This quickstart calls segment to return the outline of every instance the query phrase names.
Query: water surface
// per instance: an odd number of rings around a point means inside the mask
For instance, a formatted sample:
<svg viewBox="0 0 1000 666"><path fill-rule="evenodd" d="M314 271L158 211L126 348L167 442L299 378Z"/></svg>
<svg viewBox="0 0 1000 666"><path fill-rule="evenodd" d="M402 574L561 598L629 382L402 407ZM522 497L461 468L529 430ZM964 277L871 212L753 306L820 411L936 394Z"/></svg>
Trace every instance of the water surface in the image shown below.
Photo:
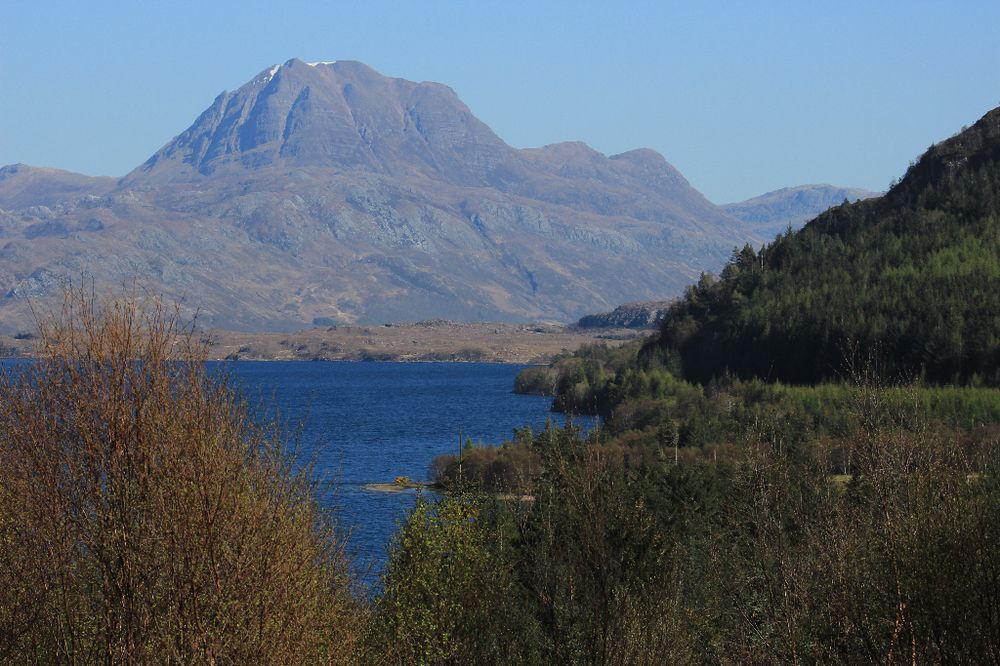
<svg viewBox="0 0 1000 666"><path fill-rule="evenodd" d="M283 422L301 425L301 452L314 460L319 478L335 481L336 492L333 499L341 524L350 531L350 541L360 571L376 572L385 563L386 545L397 525L411 507L417 493L383 493L364 490L364 484L390 482L401 474L416 480L426 480L430 461L439 454L458 451L460 433L478 442L497 443L510 438L514 427L527 425L540 430L548 419L560 420L549 412L549 398L512 394L513 379L523 366L464 363L266 362L239 361L212 365L230 372L252 403L263 404L270 415L277 413Z"/></svg>

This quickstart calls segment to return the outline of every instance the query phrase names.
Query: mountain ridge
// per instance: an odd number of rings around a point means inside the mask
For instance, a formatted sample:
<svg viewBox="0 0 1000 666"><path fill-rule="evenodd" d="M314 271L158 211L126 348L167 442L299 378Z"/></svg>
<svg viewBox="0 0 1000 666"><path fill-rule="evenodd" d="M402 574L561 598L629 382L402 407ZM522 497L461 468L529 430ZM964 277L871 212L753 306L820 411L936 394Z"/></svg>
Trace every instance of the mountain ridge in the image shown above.
<svg viewBox="0 0 1000 666"><path fill-rule="evenodd" d="M859 188L853 188L821 184L806 184L778 189L743 201L719 205L725 212L738 219L768 240L772 239L789 228L796 229L826 210L847 201L856 201L876 197L882 193Z"/></svg>
<svg viewBox="0 0 1000 666"><path fill-rule="evenodd" d="M33 206L48 206L57 204L69 198L80 197L89 195L101 196L111 191L115 186L117 179L109 177L90 176L55 168L33 166L20 163L0 167L0 200L13 209L21 209Z"/></svg>
<svg viewBox="0 0 1000 666"><path fill-rule="evenodd" d="M318 317L358 323L430 318L511 321L568 321L630 301L661 299L679 291L701 272L721 265L734 246L760 239L697 192L662 155L645 148L607 156L578 141L517 150L501 140L445 85L386 77L353 60L311 65L294 59L264 70L232 92L223 92L185 129L115 184L89 182L91 190L41 208L21 208L0 214L0 326L21 328L29 313L24 297L52 303L59 285L88 273L103 290L137 278L149 290L180 301L186 312L198 310L205 325L244 330L283 330L302 327Z"/></svg>

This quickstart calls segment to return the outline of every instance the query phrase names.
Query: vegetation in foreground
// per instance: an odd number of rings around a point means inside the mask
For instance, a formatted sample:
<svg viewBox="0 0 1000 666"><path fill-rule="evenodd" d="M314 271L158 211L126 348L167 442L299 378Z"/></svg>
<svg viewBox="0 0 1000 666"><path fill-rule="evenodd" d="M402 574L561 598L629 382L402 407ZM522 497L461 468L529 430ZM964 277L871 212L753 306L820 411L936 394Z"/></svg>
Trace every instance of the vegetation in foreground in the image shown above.
<svg viewBox="0 0 1000 666"><path fill-rule="evenodd" d="M800 390L747 384L741 392L790 391L796 399L739 420L725 455L670 456L673 430L627 447L621 441L636 430L581 432L573 427L518 432L519 451L531 452L531 502L505 502L466 486L438 502L420 502L397 536L379 594L368 600L353 590L342 548L317 504L305 472L295 471L277 433L259 427L221 379L206 376L197 345L175 346L174 321L157 308L144 311L127 302L102 306L75 300L63 321L42 328L40 358L0 382L0 489L0 658L11 663L181 662L194 663L660 664L665 663L976 663L1000 659L1000 511L997 436L928 421L926 403L903 390L858 385L844 396L853 427L849 474L832 477L833 451L782 409L802 402ZM727 392L701 390L707 404L728 405ZM678 390L699 394L696 386L677 382Z"/></svg>
<svg viewBox="0 0 1000 666"><path fill-rule="evenodd" d="M307 470L296 471L276 432L259 425L222 379L206 374L203 351L189 336L178 336L176 319L160 306L140 307L133 299L104 304L79 293L68 298L63 317L41 327L37 359L7 371L0 382L0 663L351 663L363 613L351 590L346 557L328 519L317 509Z"/></svg>
<svg viewBox="0 0 1000 666"><path fill-rule="evenodd" d="M530 447L539 460L530 503L498 502L478 494L461 493L415 512L399 537L386 580L385 594L375 606L378 645L391 645L402 663L464 663L464 655L478 655L471 663L661 664L666 663L996 663L1000 656L1000 571L1000 463L996 439L975 442L926 428L911 413L899 414L878 387L859 392L859 414L864 420L855 440L851 476L831 476L829 459L797 430L778 420L761 421L739 441L737 450L725 458L675 461L668 455L625 461L595 435L582 440L574 429L552 429L532 436ZM513 634L519 637L500 657L479 652ZM413 633L407 618L423 612L424 634ZM475 582L454 586L456 565ZM460 551L436 544L463 543ZM431 644L436 658L426 658Z"/></svg>

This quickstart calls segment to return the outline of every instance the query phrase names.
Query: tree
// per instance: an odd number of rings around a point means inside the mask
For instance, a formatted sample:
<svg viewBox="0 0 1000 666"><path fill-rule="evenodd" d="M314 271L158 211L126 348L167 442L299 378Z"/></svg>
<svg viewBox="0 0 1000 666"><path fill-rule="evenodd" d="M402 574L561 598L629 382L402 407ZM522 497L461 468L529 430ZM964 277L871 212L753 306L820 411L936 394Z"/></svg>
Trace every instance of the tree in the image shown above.
<svg viewBox="0 0 1000 666"><path fill-rule="evenodd" d="M157 302L143 306L133 295L105 303L80 290L69 294L61 315L40 324L38 358L0 378L0 597L0 662L143 663L152 661L226 663L339 662L349 660L360 619L348 585L348 562L327 517L318 510L306 470L296 470L276 431L260 425L223 378L206 370L204 352L190 332L181 331L175 314Z"/></svg>
<svg viewBox="0 0 1000 666"><path fill-rule="evenodd" d="M500 508L481 498L454 496L435 502L419 500L395 539L384 581L384 590L376 604L374 617L369 629L367 649L372 659L394 664L490 664L531 662L533 624L524 608L513 572L513 553L508 541L509 526Z"/></svg>

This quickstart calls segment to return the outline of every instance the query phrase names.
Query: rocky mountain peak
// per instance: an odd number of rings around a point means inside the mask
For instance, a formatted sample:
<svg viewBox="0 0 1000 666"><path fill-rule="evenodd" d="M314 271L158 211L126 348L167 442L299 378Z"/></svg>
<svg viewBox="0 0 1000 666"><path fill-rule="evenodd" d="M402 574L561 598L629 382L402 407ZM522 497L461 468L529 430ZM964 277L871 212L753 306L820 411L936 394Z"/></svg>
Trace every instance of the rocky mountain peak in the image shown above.
<svg viewBox="0 0 1000 666"><path fill-rule="evenodd" d="M74 181L70 176L0 179L0 209L60 202L54 207L0 215L0 314L0 323L25 320L30 313L20 295L55 299L59 281L91 270L99 284L115 285L132 279L198 309L202 323L229 328L276 329L300 327L318 319L376 322L424 319L569 321L623 302L675 294L702 271L719 269L732 248L756 237L697 192L661 155L646 149L609 157L579 141L531 149L512 149L479 120L447 85L389 77L355 61L304 62L294 59L264 68L236 90L224 92L184 131L120 181Z"/></svg>
<svg viewBox="0 0 1000 666"><path fill-rule="evenodd" d="M415 170L459 180L481 180L485 172L510 155L511 149L469 111L449 87L433 83L418 83L384 76L362 63L353 61L309 63L295 59L267 68L234 92L223 92L194 124L125 178L125 184L136 185L191 179L221 171L244 171L270 167L291 168L313 167L358 169L396 176Z"/></svg>

